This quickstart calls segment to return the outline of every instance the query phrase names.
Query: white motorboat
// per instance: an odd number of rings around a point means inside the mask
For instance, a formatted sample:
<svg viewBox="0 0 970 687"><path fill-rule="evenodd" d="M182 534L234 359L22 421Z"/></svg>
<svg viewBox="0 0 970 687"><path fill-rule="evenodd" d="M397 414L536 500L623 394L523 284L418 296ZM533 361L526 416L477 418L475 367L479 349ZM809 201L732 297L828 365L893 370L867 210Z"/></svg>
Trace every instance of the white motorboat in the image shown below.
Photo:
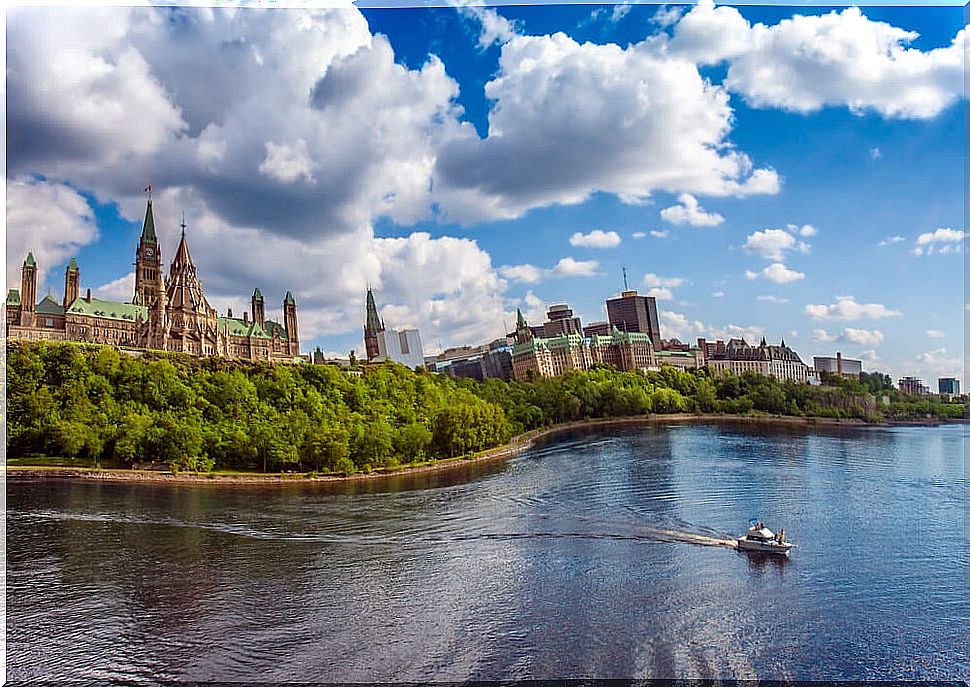
<svg viewBox="0 0 970 687"><path fill-rule="evenodd" d="M795 545L785 540L785 533L783 528L778 534L772 532L763 522L759 521L752 524L745 535L738 537L738 548L742 550L778 554L787 556Z"/></svg>

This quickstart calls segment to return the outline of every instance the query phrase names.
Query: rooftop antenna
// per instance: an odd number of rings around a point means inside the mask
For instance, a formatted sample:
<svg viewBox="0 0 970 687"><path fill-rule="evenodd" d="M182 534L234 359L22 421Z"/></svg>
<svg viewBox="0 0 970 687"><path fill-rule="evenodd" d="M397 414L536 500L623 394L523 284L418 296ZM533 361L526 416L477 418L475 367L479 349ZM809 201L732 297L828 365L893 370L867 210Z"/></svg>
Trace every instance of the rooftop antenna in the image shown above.
<svg viewBox="0 0 970 687"><path fill-rule="evenodd" d="M184 221L184 209L182 212L182 220L180 225L182 230L182 237L184 238L185 231L186 225Z"/></svg>
<svg viewBox="0 0 970 687"><path fill-rule="evenodd" d="M624 291L628 291L629 290L627 280L626 268L622 267L623 280L624 284Z"/></svg>

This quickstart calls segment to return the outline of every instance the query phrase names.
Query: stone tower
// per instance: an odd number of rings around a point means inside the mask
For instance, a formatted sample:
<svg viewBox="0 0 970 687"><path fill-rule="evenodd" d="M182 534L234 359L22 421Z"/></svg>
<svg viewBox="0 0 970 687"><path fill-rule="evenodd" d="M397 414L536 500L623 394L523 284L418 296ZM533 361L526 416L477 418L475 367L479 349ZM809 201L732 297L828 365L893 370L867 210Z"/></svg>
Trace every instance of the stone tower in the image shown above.
<svg viewBox="0 0 970 687"><path fill-rule="evenodd" d="M203 287L198 277L196 266L189 252L185 236L185 225L183 220L181 238L174 257L170 265L169 274L164 291L167 309L168 325L168 349L191 353L197 355L215 355L217 350L218 324L218 316L205 297Z"/></svg>
<svg viewBox="0 0 970 687"><path fill-rule="evenodd" d="M517 309L516 327L515 334L515 339L516 343L522 343L530 341L534 338L533 332L529 327L520 309Z"/></svg>
<svg viewBox="0 0 970 687"><path fill-rule="evenodd" d="M378 314L374 297L371 289L368 287L366 297L366 317L364 329L364 337L367 360L371 360L379 356L378 334L384 331L384 325Z"/></svg>
<svg viewBox="0 0 970 687"><path fill-rule="evenodd" d="M31 251L27 256L22 267L21 300L21 306L20 325L24 327L32 327L35 323L37 272L36 263Z"/></svg>
<svg viewBox="0 0 970 687"><path fill-rule="evenodd" d="M157 237L155 232L152 208L152 201L148 200L143 228L136 254L135 273L135 290L132 302L140 305L151 306L159 296L159 277L162 273L161 258Z"/></svg>
<svg viewBox="0 0 970 687"><path fill-rule="evenodd" d="M264 327L265 321L265 317L264 300L259 288L257 286L252 296L252 315L253 319L261 328Z"/></svg>
<svg viewBox="0 0 970 687"><path fill-rule="evenodd" d="M284 327L286 331L289 348L289 354L294 357L298 356L300 352L299 343L299 335L297 321L297 306L291 292L287 291L284 299L283 310Z"/></svg>
<svg viewBox="0 0 970 687"><path fill-rule="evenodd" d="M63 306L66 312L69 307L79 296L80 287L79 283L80 273L75 258L72 258L68 267L66 268L65 277L64 299Z"/></svg>

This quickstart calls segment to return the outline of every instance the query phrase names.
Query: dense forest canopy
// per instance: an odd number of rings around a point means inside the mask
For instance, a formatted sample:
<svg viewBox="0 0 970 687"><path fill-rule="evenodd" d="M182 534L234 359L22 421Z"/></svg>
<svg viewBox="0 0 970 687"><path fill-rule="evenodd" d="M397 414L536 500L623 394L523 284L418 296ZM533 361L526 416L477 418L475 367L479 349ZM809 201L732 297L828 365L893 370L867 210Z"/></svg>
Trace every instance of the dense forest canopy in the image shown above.
<svg viewBox="0 0 970 687"><path fill-rule="evenodd" d="M822 387L780 382L757 374L712 376L705 370L685 371L667 367L658 372L619 372L607 367L526 382L459 380L390 363L368 367L360 377L332 365L275 365L151 352L136 357L109 347L70 343L9 342L7 353L7 448L9 457L58 456L93 465L122 466L162 463L174 470L239 470L349 473L474 453L500 444L525 431L574 420L670 413L763 413L876 420L964 416L964 405L942 403L938 397L909 397L893 389L889 377L874 372L857 380L828 378Z"/></svg>

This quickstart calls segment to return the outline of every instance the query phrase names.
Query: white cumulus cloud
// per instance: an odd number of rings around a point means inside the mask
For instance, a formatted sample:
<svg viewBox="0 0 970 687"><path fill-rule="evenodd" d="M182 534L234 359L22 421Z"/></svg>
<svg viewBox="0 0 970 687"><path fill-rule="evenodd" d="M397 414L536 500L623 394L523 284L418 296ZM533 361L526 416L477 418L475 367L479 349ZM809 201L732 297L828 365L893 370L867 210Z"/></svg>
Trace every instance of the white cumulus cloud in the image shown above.
<svg viewBox="0 0 970 687"><path fill-rule="evenodd" d="M542 269L530 264L522 264L518 265L509 265L498 267L498 273L504 278L514 281L529 283L535 283L541 280L544 273Z"/></svg>
<svg viewBox="0 0 970 687"><path fill-rule="evenodd" d="M316 181L312 173L312 162L309 157L306 141L301 138L296 140L293 144L276 144L272 142L266 142L266 157L257 169L260 173L285 183L290 183L297 180L302 179L312 184Z"/></svg>
<svg viewBox="0 0 970 687"><path fill-rule="evenodd" d="M599 264L596 260L586 261L578 261L571 257L565 257L560 259L552 271L553 275L565 277L574 276L589 277L596 276Z"/></svg>
<svg viewBox="0 0 970 687"><path fill-rule="evenodd" d="M596 248L611 248L621 244L621 239L618 233L614 231L606 231L595 229L586 234L579 232L573 233L569 240L570 245L575 247Z"/></svg>
<svg viewBox="0 0 970 687"><path fill-rule="evenodd" d="M845 328L840 339L846 342L862 346L873 347L879 346L884 340L884 336L882 332L878 330L872 330L849 328Z"/></svg>
<svg viewBox="0 0 970 687"><path fill-rule="evenodd" d="M662 277L653 273L649 273L644 276L643 282L646 287L667 287L674 288L682 286L688 283L687 279L680 277Z"/></svg>
<svg viewBox="0 0 970 687"><path fill-rule="evenodd" d="M685 192L678 197L678 204L662 209L659 214L663 220L676 225L686 224L697 227L707 227L716 226L724 222L724 217L717 213L709 213L703 210L694 196Z"/></svg>
<svg viewBox="0 0 970 687"><path fill-rule="evenodd" d="M936 252L946 254L960 251L960 246L967 236L964 231L947 228L939 228L932 232L921 233L916 240L916 246L912 252L917 255L931 255ZM938 248L937 244L945 244Z"/></svg>
<svg viewBox="0 0 970 687"><path fill-rule="evenodd" d="M869 20L857 6L821 15L796 15L772 25L748 23L734 7L715 7L711 1L702 1L677 24L672 41L658 41L666 52L712 65L727 60L728 67L724 85L755 107L773 107L803 113L813 112L827 106L844 106L856 113L873 111L885 117L920 119L933 117L961 97L965 30L961 30L948 46L925 51L907 47L919 34L884 22Z"/></svg>
<svg viewBox="0 0 970 687"><path fill-rule="evenodd" d="M7 179L6 190L6 276L8 288L20 288L21 267L29 250L33 254L37 265L38 279L38 296L43 295L44 284L53 289L57 284L48 279L51 269L74 255L80 247L98 239L98 228L93 210L83 196L68 185L26 177Z"/></svg>
<svg viewBox="0 0 970 687"><path fill-rule="evenodd" d="M596 191L612 194L628 203L641 203L655 191L741 197L755 193L778 193L780 182L775 170L756 167L748 156L727 142L733 114L726 91L702 77L695 64L659 54L646 41L623 48L614 44L579 43L562 32L543 36L515 36L502 46L498 72L485 86L485 94L492 104L488 117L488 136L481 138L467 125L460 134L443 142L435 166L436 198L446 218L467 224L485 219L514 219L534 207L582 202Z"/></svg>
<svg viewBox="0 0 970 687"><path fill-rule="evenodd" d="M812 304L806 305L805 312L814 319L823 320L843 320L852 321L865 318L876 319L899 316L903 314L897 310L891 309L882 304L872 303L860 304L851 296L836 296L834 305Z"/></svg>
<svg viewBox="0 0 970 687"><path fill-rule="evenodd" d="M882 247L891 245L902 242L906 242L904 237L897 235L893 235L879 241L878 245Z"/></svg>
<svg viewBox="0 0 970 687"><path fill-rule="evenodd" d="M92 291L93 296L103 299L120 302L129 302L133 297L134 293L135 273L133 271L125 275L100 286L93 288Z"/></svg>
<svg viewBox="0 0 970 687"><path fill-rule="evenodd" d="M762 278L777 283L787 283L805 278L805 274L788 268L783 264L779 262L775 262L770 265L759 272L747 270L745 273L747 279L752 280Z"/></svg>

